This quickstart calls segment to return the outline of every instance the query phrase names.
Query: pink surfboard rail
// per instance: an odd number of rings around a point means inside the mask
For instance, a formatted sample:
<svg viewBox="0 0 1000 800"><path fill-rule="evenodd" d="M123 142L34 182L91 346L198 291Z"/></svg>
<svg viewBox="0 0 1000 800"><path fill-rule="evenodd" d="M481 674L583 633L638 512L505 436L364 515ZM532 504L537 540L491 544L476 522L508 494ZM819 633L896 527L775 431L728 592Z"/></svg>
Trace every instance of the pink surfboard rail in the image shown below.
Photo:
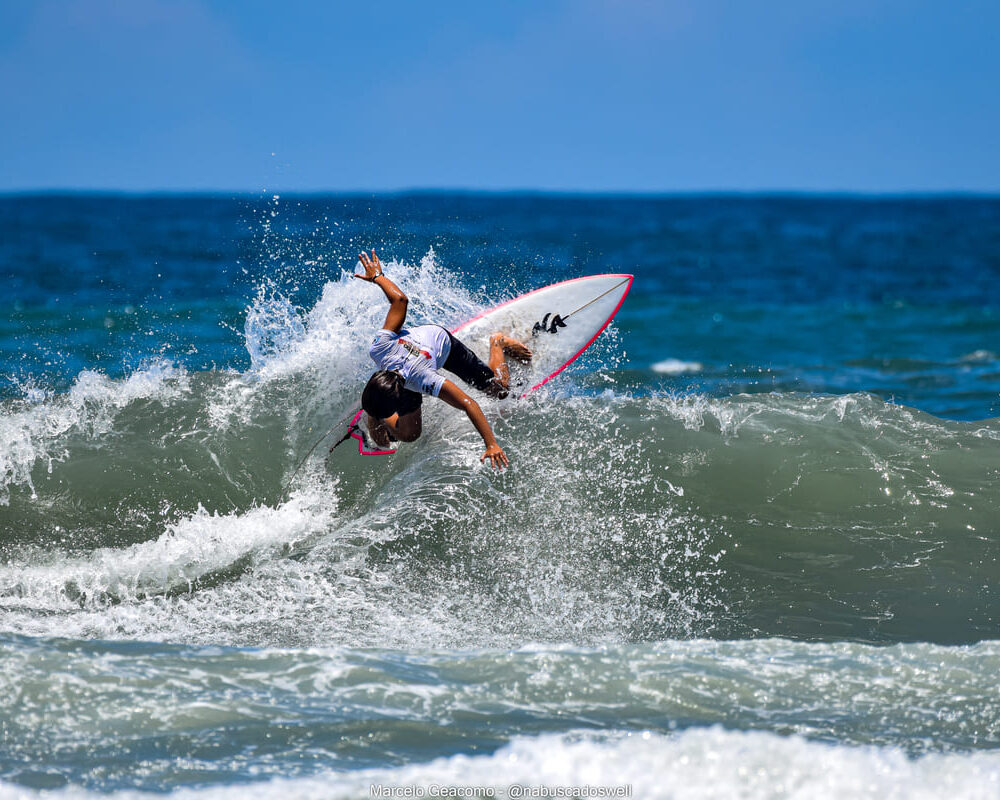
<svg viewBox="0 0 1000 800"><path fill-rule="evenodd" d="M569 359L525 392L522 397L539 388L574 363L593 343L607 327L618 312L630 290L635 276L624 273L605 273L603 274L579 277L547 285L499 304L462 323L450 332L456 334L480 319L506 306L547 289L600 277L617 277L628 281L621 298L605 321L589 340ZM358 452L362 455L385 455L394 454L397 450L368 449L363 434L354 430L350 435L358 441ZM359 409L352 419L350 425L356 426L363 413L363 409Z"/></svg>

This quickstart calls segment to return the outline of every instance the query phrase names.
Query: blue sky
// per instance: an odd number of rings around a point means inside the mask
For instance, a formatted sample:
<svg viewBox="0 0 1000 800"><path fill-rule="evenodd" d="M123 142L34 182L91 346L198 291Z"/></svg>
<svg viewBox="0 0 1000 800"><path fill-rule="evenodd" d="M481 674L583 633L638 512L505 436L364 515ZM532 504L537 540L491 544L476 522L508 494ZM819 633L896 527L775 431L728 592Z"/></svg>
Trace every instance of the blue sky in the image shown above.
<svg viewBox="0 0 1000 800"><path fill-rule="evenodd" d="M75 188L258 191L387 190L414 188L527 189L584 191L797 190L900 191L1000 191L1000 4L993 0L733 0L505 0L493 2L328 2L229 0L3 0L0 7L0 189Z"/></svg>

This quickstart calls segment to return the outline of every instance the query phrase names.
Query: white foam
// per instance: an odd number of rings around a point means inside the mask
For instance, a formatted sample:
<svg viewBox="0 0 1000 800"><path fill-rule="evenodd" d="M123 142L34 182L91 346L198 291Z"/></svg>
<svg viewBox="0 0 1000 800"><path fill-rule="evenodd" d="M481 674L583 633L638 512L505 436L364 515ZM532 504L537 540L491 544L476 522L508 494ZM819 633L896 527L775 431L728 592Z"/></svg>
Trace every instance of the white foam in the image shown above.
<svg viewBox="0 0 1000 800"><path fill-rule="evenodd" d="M997 354L991 351L983 349L979 349L964 355L959 359L959 363L966 364L986 364L997 360Z"/></svg>
<svg viewBox="0 0 1000 800"><path fill-rule="evenodd" d="M691 730L672 736L638 732L609 737L589 734L519 738L489 757L456 756L419 765L352 776L340 775L338 780L351 779L352 784L330 795L343 798L369 796L370 786L381 782L399 785L520 785L613 787L630 786L632 798L745 798L749 800L777 798L872 798L878 800L937 798L994 798L1000 790L1000 754L929 755L912 761L895 748L858 748L814 743L798 737L783 737L763 732L736 732L713 728Z"/></svg>
<svg viewBox="0 0 1000 800"><path fill-rule="evenodd" d="M673 358L667 358L651 365L651 369L655 372L670 375L691 374L700 373L703 369L703 363L692 361L684 361Z"/></svg>
<svg viewBox="0 0 1000 800"><path fill-rule="evenodd" d="M300 424L303 419L334 420L359 403L361 390L375 368L368 355L368 343L382 325L389 305L379 287L353 278L354 265L345 266L335 280L325 282L320 299L308 310L299 309L271 285L262 286L247 312L244 334L252 368L244 375L237 375L214 391L206 409L214 428L224 428L234 421L244 424L250 421L261 387L285 386L296 381L307 381L307 390L296 398L288 422ZM432 248L415 266L390 259L384 269L410 298L409 324L436 323L450 325L480 312L480 304L439 263Z"/></svg>
<svg viewBox="0 0 1000 800"><path fill-rule="evenodd" d="M262 380L275 380L310 369L336 369L339 375L353 379L374 369L368 357L368 342L384 321L388 304L381 289L367 282L354 279L354 264L342 269L338 279L325 283L320 300L304 315L285 299L271 291L262 291L248 310L246 325L246 340L256 377ZM410 311L407 321L410 325L432 322L448 325L479 313L480 305L438 262L434 250L430 249L416 266L392 260L385 264L385 271L410 298Z"/></svg>
<svg viewBox="0 0 1000 800"><path fill-rule="evenodd" d="M416 797L474 796L475 787L492 788L496 797L513 797L510 787L536 787L536 793L520 797L586 796L583 791L628 789L627 797L654 800L705 800L720 797L748 800L823 800L849 797L858 800L976 800L1000 797L1000 752L932 754L911 760L899 749L834 745L762 732L735 732L716 727L666 735L643 732L600 734L589 732L517 738L491 755L457 755L394 768L334 771L307 778L282 778L246 784L175 790L171 798L281 798L292 800L371 798L386 790L408 790ZM129 791L98 795L71 788L43 794L48 798L110 797L122 799L164 795ZM3 782L0 787L3 796L23 800L42 794ZM537 792L542 786L549 790L548 796Z"/></svg>
<svg viewBox="0 0 1000 800"><path fill-rule="evenodd" d="M199 578L229 568L243 559L315 534L328 527L336 506L335 494L323 495L296 494L277 508L257 507L243 513L213 514L201 508L194 514L173 524L157 539L125 548L100 548L84 558L67 558L54 554L47 563L9 564L0 567L0 609L10 611L22 608L34 611L79 611L81 606L102 609L110 602L130 600L187 588Z"/></svg>
<svg viewBox="0 0 1000 800"><path fill-rule="evenodd" d="M257 298L247 311L244 327L245 344L251 359L251 369L257 369L303 340L306 334L299 312L288 299L270 287L264 286L258 292Z"/></svg>

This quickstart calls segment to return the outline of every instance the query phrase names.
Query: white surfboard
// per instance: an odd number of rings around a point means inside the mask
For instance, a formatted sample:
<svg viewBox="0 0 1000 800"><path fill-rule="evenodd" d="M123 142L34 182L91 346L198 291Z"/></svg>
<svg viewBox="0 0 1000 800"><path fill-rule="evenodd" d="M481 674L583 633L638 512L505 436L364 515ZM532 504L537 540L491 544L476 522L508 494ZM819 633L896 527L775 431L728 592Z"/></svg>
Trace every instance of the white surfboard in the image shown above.
<svg viewBox="0 0 1000 800"><path fill-rule="evenodd" d="M458 326L452 332L483 359L487 361L489 336L496 331L506 333L526 343L533 352L527 387L522 394L534 391L561 372L578 358L600 335L620 308L631 286L633 276L625 274L603 274L572 279L541 288L504 303Z"/></svg>
<svg viewBox="0 0 1000 800"><path fill-rule="evenodd" d="M532 362L525 368L518 368L519 377L523 376L522 396L539 388L572 364L601 334L621 307L633 281L633 275L616 273L581 277L546 286L501 304L463 323L452 330L453 334L487 362L489 336L496 331L506 333L526 343L533 352ZM359 454L366 455L391 454L396 450L371 449L357 425L362 414L360 409L350 423L354 431L350 435L358 441Z"/></svg>

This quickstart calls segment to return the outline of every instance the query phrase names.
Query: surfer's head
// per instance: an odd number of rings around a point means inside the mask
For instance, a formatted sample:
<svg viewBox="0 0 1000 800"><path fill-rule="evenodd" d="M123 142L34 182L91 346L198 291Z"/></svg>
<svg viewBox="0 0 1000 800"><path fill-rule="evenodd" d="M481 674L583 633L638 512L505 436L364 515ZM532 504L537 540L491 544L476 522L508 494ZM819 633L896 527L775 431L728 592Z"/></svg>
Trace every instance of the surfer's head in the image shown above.
<svg viewBox="0 0 1000 800"><path fill-rule="evenodd" d="M405 415L418 410L422 402L422 397L419 393L406 389L404 379L397 371L381 370L371 376L362 394L362 407L369 416L379 419L387 419L394 414Z"/></svg>

